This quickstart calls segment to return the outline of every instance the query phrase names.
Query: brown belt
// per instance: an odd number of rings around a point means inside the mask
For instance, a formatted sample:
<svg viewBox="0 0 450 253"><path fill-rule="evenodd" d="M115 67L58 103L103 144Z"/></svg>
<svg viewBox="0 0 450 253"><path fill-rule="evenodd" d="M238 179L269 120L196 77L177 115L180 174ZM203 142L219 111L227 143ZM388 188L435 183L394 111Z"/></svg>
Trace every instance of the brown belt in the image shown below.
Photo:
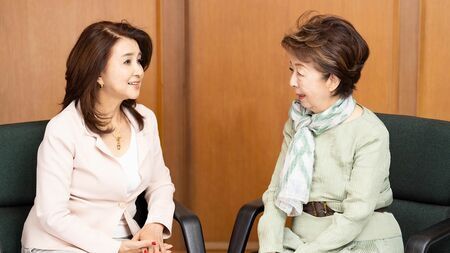
<svg viewBox="0 0 450 253"><path fill-rule="evenodd" d="M329 216L333 215L336 212L330 208L326 203L327 202L317 202L313 201L315 202L308 202L307 204L303 205L303 211L313 216L318 217L322 217ZM375 210L377 212L383 212L387 211L387 207L383 207Z"/></svg>

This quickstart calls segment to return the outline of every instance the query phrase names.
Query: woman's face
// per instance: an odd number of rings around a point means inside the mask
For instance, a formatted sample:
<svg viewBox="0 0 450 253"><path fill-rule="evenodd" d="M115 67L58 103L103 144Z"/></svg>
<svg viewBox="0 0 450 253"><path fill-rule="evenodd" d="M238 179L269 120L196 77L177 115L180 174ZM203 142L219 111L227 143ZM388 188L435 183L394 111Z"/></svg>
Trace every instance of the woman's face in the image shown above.
<svg viewBox="0 0 450 253"><path fill-rule="evenodd" d="M98 79L98 83L103 85L99 92L100 97L104 99L122 101L128 99L135 99L139 96L142 79L144 75L144 72L140 62L141 58L141 54L140 49L136 41L132 39L121 37L112 48L111 51L110 57L105 68Z"/></svg>
<svg viewBox="0 0 450 253"><path fill-rule="evenodd" d="M290 86L294 88L297 98L303 107L315 113L319 113L327 109L336 102L340 98L337 96L333 96L333 91L338 87L340 80L336 76L332 75L327 79L325 79L324 74L318 71L312 63L303 62L296 58L295 56L289 55L290 61L290 69L292 73L290 81Z"/></svg>

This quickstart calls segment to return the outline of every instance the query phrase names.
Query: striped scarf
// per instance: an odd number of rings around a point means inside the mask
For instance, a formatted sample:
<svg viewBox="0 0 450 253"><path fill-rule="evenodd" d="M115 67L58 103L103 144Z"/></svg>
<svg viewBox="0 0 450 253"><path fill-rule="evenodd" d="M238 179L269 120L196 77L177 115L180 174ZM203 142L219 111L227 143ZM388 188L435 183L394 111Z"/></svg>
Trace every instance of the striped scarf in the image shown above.
<svg viewBox="0 0 450 253"><path fill-rule="evenodd" d="M315 145L314 136L317 136L338 125L345 121L352 113L356 104L351 95L345 99L341 98L334 104L326 110L320 113L315 114L301 106L300 101L294 101L290 110L289 115L293 122L293 126L295 133L289 144L285 159L283 168L280 174L279 187L279 191L275 201L276 206L283 211L289 216L297 216L302 213L303 205L308 202L313 173Z"/></svg>

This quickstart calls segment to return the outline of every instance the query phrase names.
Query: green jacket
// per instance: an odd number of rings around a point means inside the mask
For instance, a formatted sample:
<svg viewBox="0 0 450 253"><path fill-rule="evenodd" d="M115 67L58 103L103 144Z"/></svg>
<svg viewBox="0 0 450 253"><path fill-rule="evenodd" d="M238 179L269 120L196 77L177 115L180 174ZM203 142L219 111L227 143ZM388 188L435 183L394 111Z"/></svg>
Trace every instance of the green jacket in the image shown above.
<svg viewBox="0 0 450 253"><path fill-rule="evenodd" d="M271 182L267 190L263 195L265 211L258 224L258 232L260 248L260 253L271 252L283 252L283 247L297 249L297 252L328 252L339 248L353 241L377 240L402 235L399 226L392 214L386 213L374 212L376 209L390 205L393 199L388 177L390 161L389 142L389 133L383 124L374 113L363 107L363 114L354 120L344 123L320 135L315 137L315 162L309 201L325 201L330 208L337 212L333 215L319 218L305 213L293 218L291 230L285 228L286 214L276 207L274 203L278 190L279 174L282 169L287 148L294 133L292 120L288 120L284 128L284 140Z"/></svg>

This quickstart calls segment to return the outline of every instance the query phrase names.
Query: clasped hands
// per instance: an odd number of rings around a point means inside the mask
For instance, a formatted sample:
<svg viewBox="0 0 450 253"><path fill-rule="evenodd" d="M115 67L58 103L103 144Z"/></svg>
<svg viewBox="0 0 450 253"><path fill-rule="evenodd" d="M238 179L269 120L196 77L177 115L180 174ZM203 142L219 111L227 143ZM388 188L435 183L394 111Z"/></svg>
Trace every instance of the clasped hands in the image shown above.
<svg viewBox="0 0 450 253"><path fill-rule="evenodd" d="M163 233L164 225L157 223L150 223L145 225L142 229L138 231L131 240L122 241L119 251L119 253L171 253L170 249L174 246L163 242Z"/></svg>

